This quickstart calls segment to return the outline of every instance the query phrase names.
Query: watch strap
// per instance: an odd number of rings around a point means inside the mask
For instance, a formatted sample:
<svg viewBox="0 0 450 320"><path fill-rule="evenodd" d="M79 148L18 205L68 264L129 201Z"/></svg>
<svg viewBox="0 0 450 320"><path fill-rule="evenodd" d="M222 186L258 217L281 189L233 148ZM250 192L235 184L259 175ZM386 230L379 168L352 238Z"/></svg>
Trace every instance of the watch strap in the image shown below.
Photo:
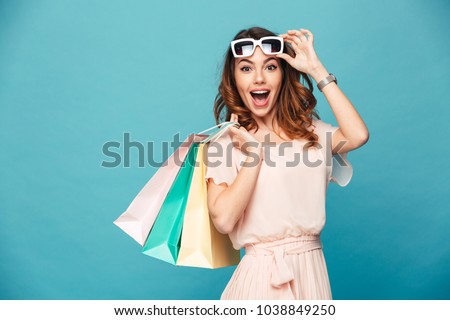
<svg viewBox="0 0 450 320"><path fill-rule="evenodd" d="M318 89L322 92L322 89L328 84L332 82L335 82L337 85L337 80L335 76L334 75L330 73L329 75L322 80L317 84Z"/></svg>

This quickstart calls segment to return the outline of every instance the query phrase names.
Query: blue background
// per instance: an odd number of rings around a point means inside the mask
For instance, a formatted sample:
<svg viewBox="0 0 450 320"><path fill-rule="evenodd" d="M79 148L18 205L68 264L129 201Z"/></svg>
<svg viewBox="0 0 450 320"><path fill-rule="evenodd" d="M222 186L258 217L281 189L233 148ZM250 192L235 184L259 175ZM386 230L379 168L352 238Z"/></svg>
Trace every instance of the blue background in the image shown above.
<svg viewBox="0 0 450 320"><path fill-rule="evenodd" d="M350 153L349 158L354 167L354 177L345 189L330 183L327 200L327 222L322 237L334 299L450 299L450 237L449 192L450 170L445 162L450 155L446 141L450 134L449 125L449 4L445 1L205 1L34 1L2 0L0 4L0 233L0 299L218 299L234 269L230 267L217 270L176 267L141 254L139 245L112 223L123 212L155 171L154 167L139 168L137 150L132 150L130 167L104 168L101 163L113 160L102 153L102 145L109 141L122 142L127 131L133 141L156 141L155 159L162 160L160 143L179 132L183 138L214 125L212 108L219 81L221 63L229 42L240 29L258 25L282 34L289 29L307 28L314 33L316 51L326 68L338 77L340 87L353 103L369 128L370 140L365 146ZM315 89L319 113L324 121L336 125L332 111L323 96Z"/></svg>

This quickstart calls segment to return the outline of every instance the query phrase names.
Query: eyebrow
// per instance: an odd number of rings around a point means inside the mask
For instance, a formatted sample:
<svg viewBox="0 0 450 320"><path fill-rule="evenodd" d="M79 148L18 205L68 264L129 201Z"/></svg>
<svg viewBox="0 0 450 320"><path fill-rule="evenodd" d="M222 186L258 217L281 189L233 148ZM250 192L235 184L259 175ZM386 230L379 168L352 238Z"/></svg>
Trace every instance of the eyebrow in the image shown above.
<svg viewBox="0 0 450 320"><path fill-rule="evenodd" d="M253 62L249 60L244 58L245 59L240 60L238 63L238 64L242 62L247 62L251 64L255 64ZM274 57L270 57L268 58L265 60L264 60L263 64L267 63L268 61L272 60L272 59L277 61Z"/></svg>

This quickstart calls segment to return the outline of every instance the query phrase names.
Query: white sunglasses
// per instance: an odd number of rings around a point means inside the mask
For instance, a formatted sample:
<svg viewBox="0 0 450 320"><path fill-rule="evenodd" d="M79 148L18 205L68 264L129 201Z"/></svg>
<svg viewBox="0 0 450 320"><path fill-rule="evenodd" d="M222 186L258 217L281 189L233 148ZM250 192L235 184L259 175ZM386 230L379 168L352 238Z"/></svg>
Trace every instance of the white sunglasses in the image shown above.
<svg viewBox="0 0 450 320"><path fill-rule="evenodd" d="M263 52L268 55L273 55L278 54L283 52L283 48L284 42L282 37L274 36L267 36L256 40L252 38L247 38L235 40L231 42L231 47L233 54L235 58L246 57L253 55L256 48L256 46L260 46Z"/></svg>

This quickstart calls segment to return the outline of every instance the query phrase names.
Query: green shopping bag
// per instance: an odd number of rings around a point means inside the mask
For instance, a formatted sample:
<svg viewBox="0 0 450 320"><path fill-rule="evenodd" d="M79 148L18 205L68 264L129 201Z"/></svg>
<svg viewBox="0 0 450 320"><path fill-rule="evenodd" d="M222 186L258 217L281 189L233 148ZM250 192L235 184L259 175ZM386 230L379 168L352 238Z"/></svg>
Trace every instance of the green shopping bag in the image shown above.
<svg viewBox="0 0 450 320"><path fill-rule="evenodd" d="M180 243L183 220L195 163L199 145L199 142L194 142L191 146L184 162L173 184L166 197L153 226L149 234L142 251L145 254L167 262L172 264L176 263L180 247Z"/></svg>

